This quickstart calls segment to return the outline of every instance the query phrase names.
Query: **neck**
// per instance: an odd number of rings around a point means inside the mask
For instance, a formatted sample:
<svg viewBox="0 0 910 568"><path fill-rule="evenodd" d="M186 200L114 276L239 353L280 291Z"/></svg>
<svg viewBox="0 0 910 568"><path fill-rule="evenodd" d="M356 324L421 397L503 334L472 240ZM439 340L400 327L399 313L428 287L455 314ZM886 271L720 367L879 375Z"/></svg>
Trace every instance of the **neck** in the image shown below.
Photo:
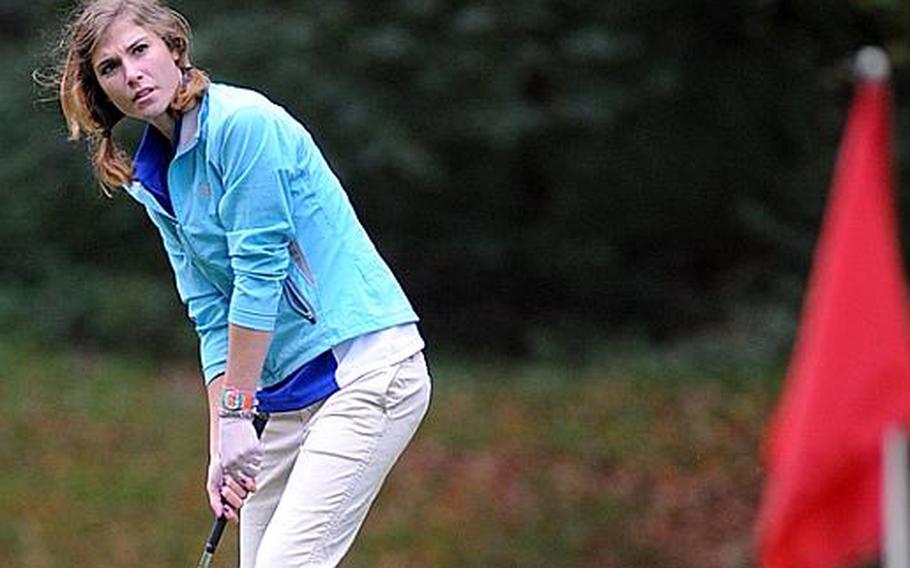
<svg viewBox="0 0 910 568"><path fill-rule="evenodd" d="M170 112L166 112L148 121L169 140L172 144L174 141L176 126L176 119Z"/></svg>

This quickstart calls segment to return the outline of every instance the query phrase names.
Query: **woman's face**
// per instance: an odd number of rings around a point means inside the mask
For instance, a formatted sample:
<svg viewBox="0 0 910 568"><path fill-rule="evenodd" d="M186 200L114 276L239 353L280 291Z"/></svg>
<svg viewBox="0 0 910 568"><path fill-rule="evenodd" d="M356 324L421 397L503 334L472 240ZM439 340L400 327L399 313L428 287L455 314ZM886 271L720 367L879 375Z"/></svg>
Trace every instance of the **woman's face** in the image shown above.
<svg viewBox="0 0 910 568"><path fill-rule="evenodd" d="M168 121L167 110L175 95L181 79L181 73L176 64L178 55L170 50L161 37L155 33L134 23L130 17L120 17L110 25L100 39L91 61L97 81L112 103L127 116L156 124Z"/></svg>

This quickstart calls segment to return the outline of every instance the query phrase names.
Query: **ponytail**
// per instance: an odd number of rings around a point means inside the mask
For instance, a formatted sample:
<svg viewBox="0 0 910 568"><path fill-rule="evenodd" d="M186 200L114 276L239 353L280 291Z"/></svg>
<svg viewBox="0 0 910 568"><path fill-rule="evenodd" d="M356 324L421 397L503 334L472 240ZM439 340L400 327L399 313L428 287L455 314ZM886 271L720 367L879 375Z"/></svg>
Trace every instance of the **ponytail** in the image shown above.
<svg viewBox="0 0 910 568"><path fill-rule="evenodd" d="M183 69L183 79L169 108L177 114L183 114L195 106L203 97L210 83L210 78L203 70L190 66Z"/></svg>
<svg viewBox="0 0 910 568"><path fill-rule="evenodd" d="M131 159L114 141L110 130L106 130L99 135L90 136L90 146L93 150L92 161L95 175L101 184L103 192L109 197L113 195L114 190L131 182L133 175L133 165Z"/></svg>

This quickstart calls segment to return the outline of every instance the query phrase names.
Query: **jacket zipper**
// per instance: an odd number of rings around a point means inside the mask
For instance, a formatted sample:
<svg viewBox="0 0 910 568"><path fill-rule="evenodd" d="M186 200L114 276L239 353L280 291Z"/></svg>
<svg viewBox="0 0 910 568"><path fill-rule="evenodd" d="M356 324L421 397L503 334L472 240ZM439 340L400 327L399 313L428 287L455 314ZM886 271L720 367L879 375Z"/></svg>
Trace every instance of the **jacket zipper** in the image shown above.
<svg viewBox="0 0 910 568"><path fill-rule="evenodd" d="M291 307L312 324L316 322L315 312L303 293L298 288L289 274L286 282ZM292 239L289 244L289 253L293 262L307 281L311 286L315 284L315 278L303 252L297 241Z"/></svg>
<svg viewBox="0 0 910 568"><path fill-rule="evenodd" d="M215 287L226 297L230 297L229 287L225 285L227 278L222 276L220 271L211 266L200 257L180 227L175 222L175 226L180 236L180 238L190 257L191 262L199 271L208 276Z"/></svg>
<svg viewBox="0 0 910 568"><path fill-rule="evenodd" d="M296 240L291 240L289 244L289 252L293 261L298 267L300 269L304 276L311 285L315 285L315 280L314 276L299 244Z"/></svg>
<svg viewBox="0 0 910 568"><path fill-rule="evenodd" d="M300 315L312 324L316 324L316 319L314 311L309 303L294 283L290 275L287 276L285 288L290 306Z"/></svg>
<svg viewBox="0 0 910 568"><path fill-rule="evenodd" d="M144 194L145 199L140 199L142 203L152 202L155 210L167 220L173 227L178 239L187 250L186 251L189 255L190 261L199 271L206 275L216 288L226 297L230 297L229 288L223 284L228 278L212 278L211 272L205 268L206 263L200 258L184 233L176 217L165 211L144 186L140 183L138 186ZM212 269L216 273L219 271Z"/></svg>

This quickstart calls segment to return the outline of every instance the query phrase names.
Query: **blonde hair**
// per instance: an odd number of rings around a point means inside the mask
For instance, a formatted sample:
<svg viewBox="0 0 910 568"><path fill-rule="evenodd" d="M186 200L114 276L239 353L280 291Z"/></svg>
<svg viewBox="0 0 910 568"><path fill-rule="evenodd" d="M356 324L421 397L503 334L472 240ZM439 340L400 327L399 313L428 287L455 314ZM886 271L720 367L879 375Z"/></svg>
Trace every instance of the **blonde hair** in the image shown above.
<svg viewBox="0 0 910 568"><path fill-rule="evenodd" d="M71 141L78 141L83 135L88 139L95 174L108 197L116 189L131 182L133 175L132 159L113 141L112 129L125 116L108 98L97 81L91 62L93 54L103 33L118 17L129 16L136 25L144 27L161 37L170 50L177 54L176 64L183 73L183 79L169 108L175 115L187 111L202 98L210 82L208 75L203 71L193 67L190 61L191 30L188 21L178 12L168 7L160 0L86 0L78 7L65 27L57 51L61 61L50 82L58 89L60 103Z"/></svg>

